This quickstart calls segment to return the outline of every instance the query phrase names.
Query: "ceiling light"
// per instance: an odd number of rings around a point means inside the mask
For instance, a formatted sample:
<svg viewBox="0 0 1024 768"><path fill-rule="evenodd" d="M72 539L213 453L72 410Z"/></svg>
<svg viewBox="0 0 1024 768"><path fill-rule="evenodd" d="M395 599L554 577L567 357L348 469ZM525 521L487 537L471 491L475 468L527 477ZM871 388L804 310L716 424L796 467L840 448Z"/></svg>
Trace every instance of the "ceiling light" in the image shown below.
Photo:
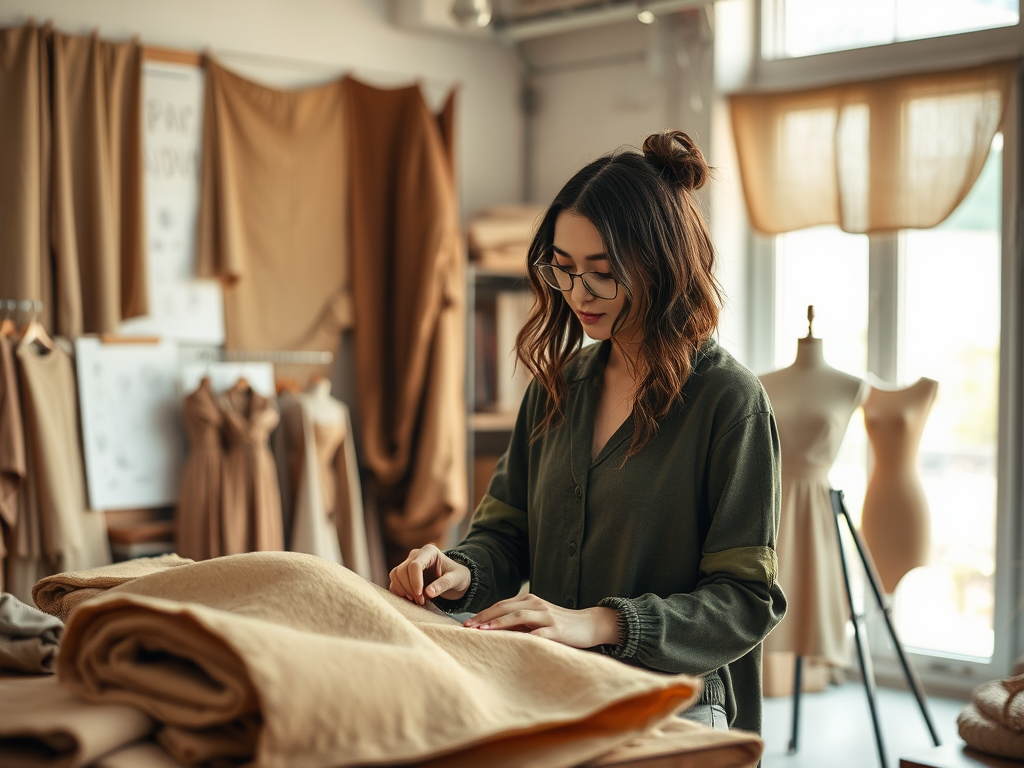
<svg viewBox="0 0 1024 768"><path fill-rule="evenodd" d="M491 0L453 0L451 7L451 14L461 26L484 28L490 23L492 16Z"/></svg>
<svg viewBox="0 0 1024 768"><path fill-rule="evenodd" d="M652 11L648 10L641 10L637 15L637 19L642 23L648 25L653 24L656 20L656 16Z"/></svg>

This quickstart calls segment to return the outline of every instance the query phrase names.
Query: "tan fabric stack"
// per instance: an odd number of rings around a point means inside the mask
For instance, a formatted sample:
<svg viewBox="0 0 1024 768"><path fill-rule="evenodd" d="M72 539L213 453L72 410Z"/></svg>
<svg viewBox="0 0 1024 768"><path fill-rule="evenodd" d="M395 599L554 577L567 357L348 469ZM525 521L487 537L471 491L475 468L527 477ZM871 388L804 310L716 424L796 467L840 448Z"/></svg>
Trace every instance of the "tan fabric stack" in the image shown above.
<svg viewBox="0 0 1024 768"><path fill-rule="evenodd" d="M199 763L227 756L269 766L335 766L413 762L442 765L573 766L607 753L693 702L701 683L692 677L658 675L522 633L490 633L467 629L448 617L400 599L323 558L291 553L252 553L175 567L126 583L78 606L69 622L58 662L59 679L72 692L96 703L130 703L158 720L157 740L180 760Z"/></svg>
<svg viewBox="0 0 1024 768"><path fill-rule="evenodd" d="M497 206L479 211L467 224L467 239L470 257L474 263L485 269L515 273L526 273L529 247L533 235L543 216L545 210L542 206L526 205Z"/></svg>

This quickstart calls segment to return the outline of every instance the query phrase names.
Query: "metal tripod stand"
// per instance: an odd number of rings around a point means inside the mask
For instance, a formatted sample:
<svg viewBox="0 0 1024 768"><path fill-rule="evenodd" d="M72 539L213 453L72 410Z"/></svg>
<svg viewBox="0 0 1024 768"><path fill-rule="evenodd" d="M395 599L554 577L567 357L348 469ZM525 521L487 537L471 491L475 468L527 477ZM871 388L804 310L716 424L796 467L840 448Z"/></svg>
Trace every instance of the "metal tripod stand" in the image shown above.
<svg viewBox="0 0 1024 768"><path fill-rule="evenodd" d="M862 635L864 631L864 615L857 612L854 602L850 577L845 555L840 519L844 519L856 546L857 551L903 669L907 681L915 695L923 717L935 746L940 746L940 739L929 714L923 688L897 635L891 616L891 607L870 554L854 524L846 507L842 491L832 489L830 493L839 545L840 557L858 656L871 715L881 768L886 768L887 762L877 707L875 681L871 658ZM790 754L797 751L802 660L799 655L796 659L794 679L792 732L789 748Z"/></svg>

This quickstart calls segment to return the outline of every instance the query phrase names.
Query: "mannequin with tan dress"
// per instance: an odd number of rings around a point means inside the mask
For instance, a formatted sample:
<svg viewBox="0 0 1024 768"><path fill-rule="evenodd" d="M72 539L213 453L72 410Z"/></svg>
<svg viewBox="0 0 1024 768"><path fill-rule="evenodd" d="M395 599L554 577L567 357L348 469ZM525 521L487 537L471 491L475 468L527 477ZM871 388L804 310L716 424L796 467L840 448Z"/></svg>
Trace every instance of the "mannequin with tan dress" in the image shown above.
<svg viewBox="0 0 1024 768"><path fill-rule="evenodd" d="M285 426L289 429L291 450L295 452L291 461L295 492L294 515L291 540L291 550L317 555L341 563L365 578L370 578L370 561L361 492L349 411L345 404L331 395L330 380L317 375L304 391L293 395L299 410L292 409Z"/></svg>
<svg viewBox="0 0 1024 768"><path fill-rule="evenodd" d="M224 417L220 409L209 377L204 377L197 389L186 396L182 404L182 419L188 438L189 452L182 472L175 514L175 529L176 551L179 555L195 560L203 560L221 555L221 476L223 457L221 433Z"/></svg>
<svg viewBox="0 0 1024 768"><path fill-rule="evenodd" d="M930 525L928 503L917 470L917 452L927 419L937 394L938 382L922 377L906 388L894 389L872 386L864 407L865 426L872 450L871 468L865 495L861 523L861 534L868 547L885 591L891 594L902 577L913 568L925 565L928 561L930 545Z"/></svg>
<svg viewBox="0 0 1024 768"><path fill-rule="evenodd" d="M831 367L824 359L822 339L814 337L809 326L808 337L799 338L796 359L790 366L760 376L775 414L782 453L782 497L778 543L779 581L788 599L787 615L765 640L764 652L790 652L799 657L821 657L835 665L846 665L846 624L849 614L830 490L829 471L835 459L853 413L864 401L870 386L861 379ZM812 308L808 310L809 321L813 318Z"/></svg>

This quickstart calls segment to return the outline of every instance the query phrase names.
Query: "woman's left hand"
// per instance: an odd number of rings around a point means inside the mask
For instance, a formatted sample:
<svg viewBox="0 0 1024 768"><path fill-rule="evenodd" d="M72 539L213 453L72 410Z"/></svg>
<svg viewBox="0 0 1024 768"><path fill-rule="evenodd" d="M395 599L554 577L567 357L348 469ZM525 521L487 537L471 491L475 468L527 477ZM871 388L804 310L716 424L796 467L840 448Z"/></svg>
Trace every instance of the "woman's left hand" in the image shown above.
<svg viewBox="0 0 1024 768"><path fill-rule="evenodd" d="M588 648L604 644L618 644L619 634L616 610L606 607L596 607L578 610L566 609L548 602L531 593L498 602L465 622L463 626L485 630L507 630L525 632L577 648Z"/></svg>

